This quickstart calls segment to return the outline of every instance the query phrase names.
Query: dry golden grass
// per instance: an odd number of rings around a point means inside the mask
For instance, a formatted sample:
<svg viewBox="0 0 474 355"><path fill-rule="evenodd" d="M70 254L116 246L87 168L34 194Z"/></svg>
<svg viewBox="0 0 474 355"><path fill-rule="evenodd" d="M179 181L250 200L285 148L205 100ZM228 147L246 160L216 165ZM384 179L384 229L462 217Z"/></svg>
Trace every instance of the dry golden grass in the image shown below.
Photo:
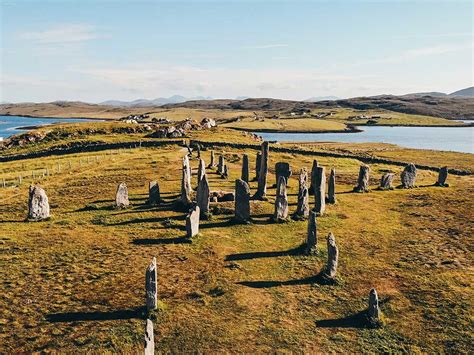
<svg viewBox="0 0 474 355"><path fill-rule="evenodd" d="M228 224L231 215L219 214L201 224L201 233L190 243L184 242L184 213L172 210L171 203L179 194L182 148L174 147L159 149L132 149L94 159L97 154L79 154L2 163L2 172L30 171L34 167L62 163L65 169L41 181L50 198L53 218L47 222L25 223L28 179L22 186L0 190L1 258L0 277L2 281L0 352L65 351L139 351L143 340L144 271L152 257L158 260L160 311L155 322L156 348L163 352L227 351L237 352L469 352L472 348L472 244L473 177L449 176L450 188L427 187L436 180L436 173L419 170L418 189L356 194L350 192L356 181L359 162L351 159L319 158L320 166L336 167L338 204L328 207L327 215L318 219L320 255L307 257L296 253L306 234L306 222L269 223L268 218L273 211L274 189L269 189L269 202L252 202L253 224L241 226ZM339 281L336 286L309 282L324 266L326 255L325 237L330 230L334 233L340 250ZM377 330L363 329L353 316L366 308L368 291L375 286L382 300L385 326ZM225 155L230 169L229 181L209 172L211 189L233 190L233 180L239 177L242 151L217 149ZM158 208L145 206L147 182L158 178L166 203ZM132 207L121 212L111 209L117 184L123 181L128 184ZM270 153L270 168L278 161L289 161L294 171L311 165L312 157ZM399 174L401 167L372 165L373 188L383 172L389 169ZM297 178L291 177L289 193L291 212L296 208ZM247 151L253 168L256 151ZM271 171L268 184L273 184L275 177ZM208 163L210 152L202 153ZM197 167L197 160L192 160L193 169Z"/></svg>
<svg viewBox="0 0 474 355"><path fill-rule="evenodd" d="M236 122L223 124L223 127L242 129L253 131L268 131L291 132L313 132L336 131L342 131L346 130L345 124L333 121L310 118L271 119L267 118L263 120L256 120L253 118L247 118Z"/></svg>

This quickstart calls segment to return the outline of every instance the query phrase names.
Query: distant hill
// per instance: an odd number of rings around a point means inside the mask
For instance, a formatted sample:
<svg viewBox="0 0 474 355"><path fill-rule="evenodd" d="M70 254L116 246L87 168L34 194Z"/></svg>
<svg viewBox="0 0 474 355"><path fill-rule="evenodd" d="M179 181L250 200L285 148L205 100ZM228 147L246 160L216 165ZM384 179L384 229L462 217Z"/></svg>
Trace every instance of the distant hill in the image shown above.
<svg viewBox="0 0 474 355"><path fill-rule="evenodd" d="M317 97L311 97L303 101L306 102L316 102L328 100L337 100L341 98L334 96L319 96Z"/></svg>
<svg viewBox="0 0 474 355"><path fill-rule="evenodd" d="M99 103L102 105L105 105L119 107L144 107L161 106L167 104L180 103L193 100L208 100L212 97L204 97L202 96L189 98L179 95L175 95L168 98L163 98L163 97L155 99L139 99L132 101L128 101L110 100Z"/></svg>
<svg viewBox="0 0 474 355"><path fill-rule="evenodd" d="M444 97L448 95L446 93L438 92L422 92L420 93L413 93L402 95L404 97L421 97L425 96L440 97Z"/></svg>
<svg viewBox="0 0 474 355"><path fill-rule="evenodd" d="M457 96L470 97L474 97L474 87L469 87L467 88L453 92L454 93L449 94L449 96Z"/></svg>

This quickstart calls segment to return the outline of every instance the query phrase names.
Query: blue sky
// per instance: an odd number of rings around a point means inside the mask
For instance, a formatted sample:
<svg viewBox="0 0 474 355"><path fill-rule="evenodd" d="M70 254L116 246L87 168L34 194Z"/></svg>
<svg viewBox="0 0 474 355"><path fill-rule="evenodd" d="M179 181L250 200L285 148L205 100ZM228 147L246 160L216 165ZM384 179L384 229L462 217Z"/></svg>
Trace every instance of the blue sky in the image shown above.
<svg viewBox="0 0 474 355"><path fill-rule="evenodd" d="M210 96L214 98L230 98L241 96L304 99L315 96L349 97L387 93L396 94L425 91L450 92L473 85L473 6L471 1L260 1L95 1L0 0L1 24L0 101L19 102L26 101L41 102L59 100L76 100L98 102L109 99L131 100L139 98L154 98L178 94L186 96Z"/></svg>

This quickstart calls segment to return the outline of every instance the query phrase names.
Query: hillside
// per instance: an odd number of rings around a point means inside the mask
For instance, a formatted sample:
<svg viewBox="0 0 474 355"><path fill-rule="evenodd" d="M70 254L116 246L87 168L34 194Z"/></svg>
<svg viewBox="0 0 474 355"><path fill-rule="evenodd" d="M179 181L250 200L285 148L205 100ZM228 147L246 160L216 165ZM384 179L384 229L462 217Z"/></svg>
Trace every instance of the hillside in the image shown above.
<svg viewBox="0 0 474 355"><path fill-rule="evenodd" d="M474 87L471 87L464 89L454 92L448 95L451 96L459 96L470 97L474 97Z"/></svg>

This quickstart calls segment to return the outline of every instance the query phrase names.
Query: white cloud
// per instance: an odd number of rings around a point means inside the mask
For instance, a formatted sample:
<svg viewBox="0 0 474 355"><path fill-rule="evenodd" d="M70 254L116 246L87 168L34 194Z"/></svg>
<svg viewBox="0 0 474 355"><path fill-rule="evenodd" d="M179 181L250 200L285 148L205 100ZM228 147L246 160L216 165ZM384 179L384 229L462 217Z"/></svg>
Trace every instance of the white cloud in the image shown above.
<svg viewBox="0 0 474 355"><path fill-rule="evenodd" d="M100 37L95 26L84 24L71 24L67 25L60 25L42 31L28 32L24 32L19 35L21 39L40 44L52 44L69 43L89 41Z"/></svg>
<svg viewBox="0 0 474 355"><path fill-rule="evenodd" d="M469 43L455 44L439 45L435 46L418 48L414 49L409 49L402 53L401 58L416 58L422 56L438 55L441 54L456 52L472 49L474 46L474 42L467 42Z"/></svg>

